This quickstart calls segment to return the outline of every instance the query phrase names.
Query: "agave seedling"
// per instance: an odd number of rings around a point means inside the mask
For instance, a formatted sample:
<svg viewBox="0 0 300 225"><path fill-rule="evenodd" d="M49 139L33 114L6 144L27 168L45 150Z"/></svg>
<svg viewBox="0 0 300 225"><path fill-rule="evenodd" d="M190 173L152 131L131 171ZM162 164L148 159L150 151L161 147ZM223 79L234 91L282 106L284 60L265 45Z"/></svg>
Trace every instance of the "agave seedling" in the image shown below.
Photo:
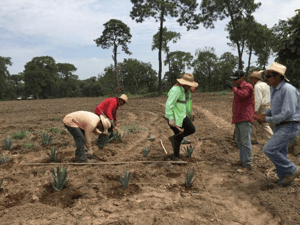
<svg viewBox="0 0 300 225"><path fill-rule="evenodd" d="M1 163L5 163L6 161L6 154L3 153L0 160Z"/></svg>
<svg viewBox="0 0 300 225"><path fill-rule="evenodd" d="M186 147L183 148L183 150L185 153L186 157L191 158L191 156L194 150L194 146L193 148L191 144L190 146Z"/></svg>
<svg viewBox="0 0 300 225"><path fill-rule="evenodd" d="M188 170L186 175L186 179L185 183L187 188L191 188L192 186L193 181L194 183L193 176L195 171L194 168L192 170Z"/></svg>
<svg viewBox="0 0 300 225"><path fill-rule="evenodd" d="M125 189L128 185L130 178L131 174L129 173L131 172L125 171L125 173L124 177L120 176L120 181L122 185L122 189Z"/></svg>
<svg viewBox="0 0 300 225"><path fill-rule="evenodd" d="M6 137L4 145L4 147L6 150L10 150L11 146L11 138L10 137Z"/></svg>
<svg viewBox="0 0 300 225"><path fill-rule="evenodd" d="M147 147L143 148L142 153L144 157L147 157L149 153L149 149L150 148Z"/></svg>
<svg viewBox="0 0 300 225"><path fill-rule="evenodd" d="M120 135L119 131L117 131L112 138L112 140L117 141L115 142L119 142L121 139L121 133Z"/></svg>
<svg viewBox="0 0 300 225"><path fill-rule="evenodd" d="M184 137L181 143L183 144L187 144L192 143L185 137Z"/></svg>
<svg viewBox="0 0 300 225"><path fill-rule="evenodd" d="M62 190L67 183L66 179L67 177L67 169L64 167L57 166L57 176L55 173L54 169L51 170L52 175L54 182L52 183L52 187L57 191L58 191Z"/></svg>
<svg viewBox="0 0 300 225"><path fill-rule="evenodd" d="M50 161L53 162L57 162L58 160L58 153L53 146L52 148L51 146L51 151L49 155L50 157Z"/></svg>
<svg viewBox="0 0 300 225"><path fill-rule="evenodd" d="M49 135L46 133L44 133L42 138L42 142L44 145L48 145L50 143L52 136L53 135Z"/></svg>

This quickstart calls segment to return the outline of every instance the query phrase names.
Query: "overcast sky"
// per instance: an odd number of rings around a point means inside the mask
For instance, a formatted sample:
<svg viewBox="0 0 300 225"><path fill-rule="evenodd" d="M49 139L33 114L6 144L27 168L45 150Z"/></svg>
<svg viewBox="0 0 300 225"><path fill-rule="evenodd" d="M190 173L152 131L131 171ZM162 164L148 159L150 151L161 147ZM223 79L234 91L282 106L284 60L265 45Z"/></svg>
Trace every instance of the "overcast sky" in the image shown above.
<svg viewBox="0 0 300 225"><path fill-rule="evenodd" d="M137 23L129 17L132 6L131 0L0 0L0 56L10 57L13 65L8 67L10 74L16 74L24 70L24 65L35 57L48 55L54 58L57 63L72 63L77 69L76 73L81 81L104 72L104 68L113 64L112 55L112 48L104 49L96 46L94 39L100 37L104 28L103 24L112 19L118 19L129 26L132 37L129 49L133 54L128 56L119 47L118 62L122 62L124 58L133 58L146 63L151 63L154 70L158 71L158 51L151 51L152 40L153 36L158 30L159 24L152 19L147 19L142 23ZM231 49L228 45L227 34L224 30L227 20L215 23L215 29L205 29L201 24L198 30L186 31L186 27L180 27L174 19L167 18L165 24L169 30L182 33L181 39L175 44L170 44L170 51L182 51L189 52L194 56L196 48L202 49L206 46L215 48L217 57L219 57L228 50L237 56L237 51ZM254 14L256 21L271 27L280 20L285 20L295 15L295 9L300 8L300 0L261 0L262 5Z"/></svg>

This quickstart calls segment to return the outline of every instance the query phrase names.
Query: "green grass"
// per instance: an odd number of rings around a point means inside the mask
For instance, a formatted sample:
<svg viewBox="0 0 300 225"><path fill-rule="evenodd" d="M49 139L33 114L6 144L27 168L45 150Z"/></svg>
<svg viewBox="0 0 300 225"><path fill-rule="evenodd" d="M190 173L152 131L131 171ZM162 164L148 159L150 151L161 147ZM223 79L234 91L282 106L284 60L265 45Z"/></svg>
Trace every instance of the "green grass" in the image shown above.
<svg viewBox="0 0 300 225"><path fill-rule="evenodd" d="M134 133L138 132L140 130L144 131L148 129L144 128L141 128L135 125L125 125L121 126L121 129L125 131L125 132L128 131Z"/></svg>
<svg viewBox="0 0 300 225"><path fill-rule="evenodd" d="M15 139L22 139L27 136L27 131L25 130L20 131L15 133L13 133L12 138Z"/></svg>
<svg viewBox="0 0 300 225"><path fill-rule="evenodd" d="M50 120L55 121L59 121L61 119L57 117L52 117L54 118L50 118Z"/></svg>

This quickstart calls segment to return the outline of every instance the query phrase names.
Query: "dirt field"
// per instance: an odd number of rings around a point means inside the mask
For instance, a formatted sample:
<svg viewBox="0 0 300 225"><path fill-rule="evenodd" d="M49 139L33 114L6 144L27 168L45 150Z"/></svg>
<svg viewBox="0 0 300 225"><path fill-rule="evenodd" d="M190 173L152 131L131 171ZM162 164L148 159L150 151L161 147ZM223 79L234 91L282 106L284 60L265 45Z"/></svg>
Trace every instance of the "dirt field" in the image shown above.
<svg viewBox="0 0 300 225"><path fill-rule="evenodd" d="M0 178L3 182L0 192L0 224L49 224L64 225L68 224L143 225L178 224L253 225L300 224L300 181L295 179L294 185L286 188L276 186L270 180L275 178L273 165L261 151L266 140L259 139L260 144L253 146L253 170L246 174L240 174L235 171L240 167L232 165L239 158L236 143L232 138L233 128L231 117L232 93L228 92L225 96L218 93L193 93L194 111L196 115L196 133L188 137L195 149L192 158L186 158L181 150L182 157L187 164L180 165L172 164L166 159L171 155L172 151L168 138L172 133L163 117L166 97L154 98L129 98L129 104L118 110L119 123L126 132L120 143L112 143L99 150L96 144L97 137L93 136L93 150L99 157L89 158L88 163L103 163L96 165L70 165L74 160L75 145L72 137L63 126L62 119L68 113L79 110L93 111L102 98L84 98L41 100L31 100L0 102L0 126L1 154L6 153L7 162L0 165ZM50 163L49 154L51 146L58 150L61 163L67 167L68 175L68 185L59 193L51 187L52 178L50 171L58 166ZM4 138L26 129L26 138L12 140L12 149L8 151L3 148ZM195 168L195 180L191 189L185 188L185 180L187 169ZM126 170L131 172L129 187L123 190L119 181L119 176L124 174ZM44 132L52 135L52 142L47 146L42 145L42 136ZM296 154L289 154L291 160L299 166L300 161ZM143 157L142 149L147 146L150 150L148 157ZM169 154L165 154L160 143L160 138ZM150 135L156 136L154 141L147 140ZM297 145L292 147L294 153L299 149ZM31 165L27 163L45 163L42 165ZM152 163L141 163L141 161L156 161ZM122 164L108 164L108 163L127 162Z"/></svg>

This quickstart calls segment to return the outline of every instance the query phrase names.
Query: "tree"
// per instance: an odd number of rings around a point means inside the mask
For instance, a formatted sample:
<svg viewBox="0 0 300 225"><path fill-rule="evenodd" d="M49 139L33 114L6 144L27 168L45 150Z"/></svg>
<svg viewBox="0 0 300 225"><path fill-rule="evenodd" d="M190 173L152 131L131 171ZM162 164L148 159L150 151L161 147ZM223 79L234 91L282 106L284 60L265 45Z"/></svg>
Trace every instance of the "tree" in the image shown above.
<svg viewBox="0 0 300 225"><path fill-rule="evenodd" d="M52 57L48 56L42 56L40 57L34 57L30 62L26 63L24 72L25 90L27 95L32 94L37 98L41 97L45 98L52 97L56 97L56 94L58 79L57 67L55 61Z"/></svg>
<svg viewBox="0 0 300 225"><path fill-rule="evenodd" d="M201 81L200 79L207 78L208 91L211 92L212 78L215 74L215 71L218 58L217 57L214 52L216 50L212 47L205 47L203 50L199 49L197 49L195 54L196 58L193 62L194 69L193 73L196 79L196 80ZM198 82L202 84L204 83L200 82Z"/></svg>
<svg viewBox="0 0 300 225"><path fill-rule="evenodd" d="M63 97L69 97L69 94L72 89L71 82L70 82L72 78L73 72L74 72L78 69L72 64L66 63L57 63L57 65L58 75L61 81L61 92ZM74 85L74 82L73 83Z"/></svg>
<svg viewBox="0 0 300 225"><path fill-rule="evenodd" d="M0 99L3 100L6 96L6 91L7 87L6 85L9 79L10 74L7 68L7 66L11 66L12 65L11 58L9 57L4 57L0 56Z"/></svg>
<svg viewBox="0 0 300 225"><path fill-rule="evenodd" d="M291 82L298 88L300 87L300 82L299 78L300 70L299 66L300 62L300 14L298 13L293 17L286 21L280 20L278 26L277 24L272 28L275 38L275 45L274 49L277 53L276 61L285 65L287 69L286 73Z"/></svg>
<svg viewBox="0 0 300 225"><path fill-rule="evenodd" d="M131 0L133 7L130 13L131 18L137 22L142 23L146 18L153 17L155 21L160 23L159 28L159 53L158 51L159 68L158 76L159 80L158 89L160 96L162 93L161 77L162 73L162 60L161 56L163 47L163 30L165 18L169 16L176 18L180 26L185 25L187 28L187 30L194 29L198 29L198 25L200 22L199 16L195 12L198 6L197 0L190 0L186 1L180 0L145 0Z"/></svg>
<svg viewBox="0 0 300 225"><path fill-rule="evenodd" d="M129 50L127 44L132 42L130 40L132 36L130 33L130 28L125 24L121 21L116 19L112 19L103 25L105 29L104 29L101 36L93 41L96 41L97 47L101 46L101 48L106 49L111 48L109 47L113 46L113 55L112 57L114 61L115 70L115 74L116 84L118 88L119 86L119 82L117 70L117 50L119 46L121 46L123 51L127 54L132 54Z"/></svg>
<svg viewBox="0 0 300 225"><path fill-rule="evenodd" d="M24 87L24 83L21 82L24 80L24 73L22 72L18 73L20 74L15 74L10 76L11 81L13 82L16 95L22 95Z"/></svg>
<svg viewBox="0 0 300 225"><path fill-rule="evenodd" d="M166 60L164 62L166 66L167 62L169 65L169 71L165 73L164 80L168 81L167 82L167 87L163 87L167 89L168 89L177 82L176 79L180 77L184 73L186 68L191 70L192 59L193 61L193 57L190 52L177 51L173 51L175 52L170 52L167 56Z"/></svg>
<svg viewBox="0 0 300 225"><path fill-rule="evenodd" d="M173 41L173 43L177 43L177 40L179 40L181 36L180 33L175 32L171 31L168 31L166 27L164 27L163 30L162 47L162 52L163 50L166 54L168 59L168 55L170 51L168 44L170 41ZM160 32L159 31L153 36L152 51L159 48L160 40L159 38ZM168 61L169 67L170 70L170 64ZM166 63L165 64L166 66Z"/></svg>
<svg viewBox="0 0 300 225"><path fill-rule="evenodd" d="M200 7L201 12L200 15L203 22L205 28L214 28L214 23L218 20L222 20L229 17L230 19L229 26L231 30L231 39L235 44L237 48L238 52L239 62L239 69L243 69L243 63L242 59L243 53L243 49L244 45L241 45L240 41L244 39L240 36L243 35L241 28L245 28L240 23L242 19L245 19L246 21L253 20L252 14L262 3L255 3L254 0L242 0L244 1L238 0L202 0Z"/></svg>
<svg viewBox="0 0 300 225"><path fill-rule="evenodd" d="M146 63L139 61L136 59L124 59L124 61L118 65L120 73L120 78L122 79L123 87L124 85L124 90L129 92L132 94L145 94L149 92L153 92L155 87L156 87L156 71L152 69L152 67L150 63Z"/></svg>

